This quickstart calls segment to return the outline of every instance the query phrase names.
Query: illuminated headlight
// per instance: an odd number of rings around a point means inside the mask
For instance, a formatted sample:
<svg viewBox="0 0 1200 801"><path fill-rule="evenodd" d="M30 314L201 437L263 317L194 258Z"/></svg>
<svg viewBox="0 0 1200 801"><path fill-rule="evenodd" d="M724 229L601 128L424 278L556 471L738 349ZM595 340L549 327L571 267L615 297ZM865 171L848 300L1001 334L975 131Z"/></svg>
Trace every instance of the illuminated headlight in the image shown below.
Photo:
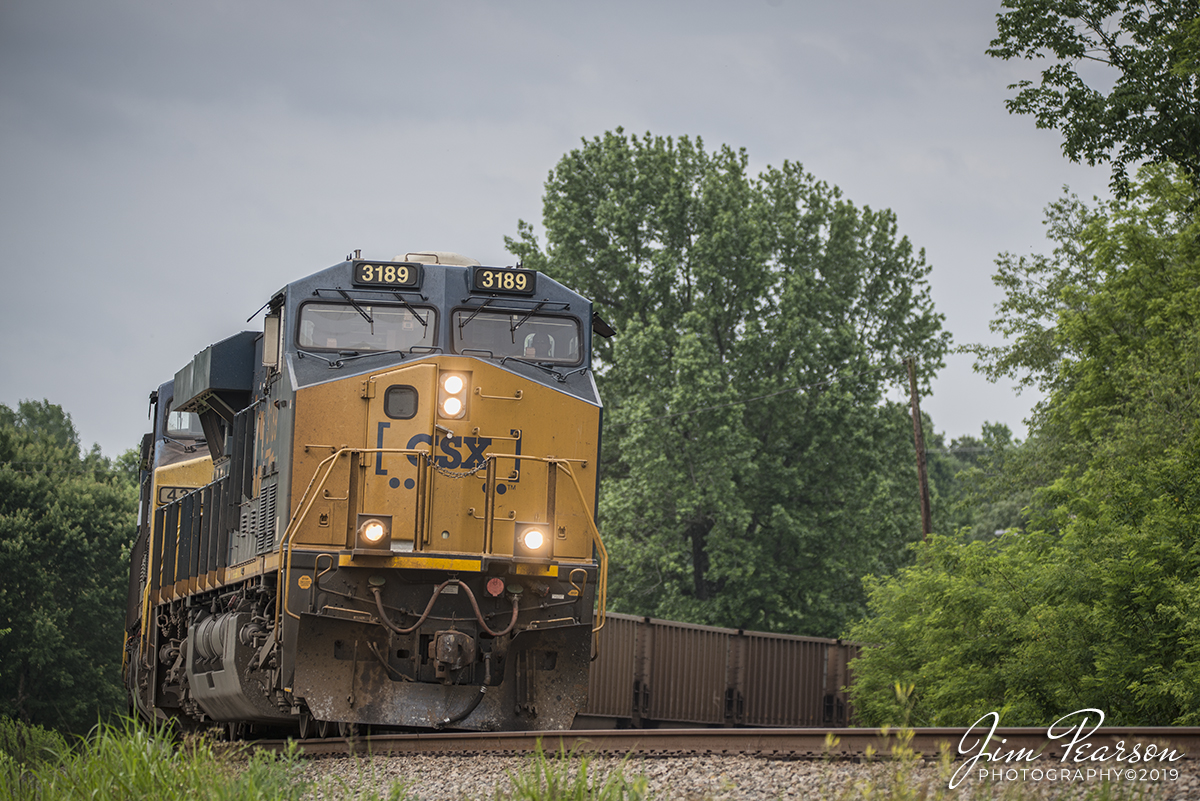
<svg viewBox="0 0 1200 801"><path fill-rule="evenodd" d="M355 543L355 551L390 552L392 519L390 515L375 515L359 514Z"/></svg>
<svg viewBox="0 0 1200 801"><path fill-rule="evenodd" d="M371 520L364 524L361 535L364 542L372 545L376 545L383 539L386 534L386 529L380 521L376 520Z"/></svg>
<svg viewBox="0 0 1200 801"><path fill-rule="evenodd" d="M540 523L517 523L515 533L514 556L534 557L547 559L551 557L553 549L548 525Z"/></svg>
<svg viewBox="0 0 1200 801"><path fill-rule="evenodd" d="M460 374L443 374L440 379L438 406L439 417L454 419L465 416L466 406L467 378Z"/></svg>

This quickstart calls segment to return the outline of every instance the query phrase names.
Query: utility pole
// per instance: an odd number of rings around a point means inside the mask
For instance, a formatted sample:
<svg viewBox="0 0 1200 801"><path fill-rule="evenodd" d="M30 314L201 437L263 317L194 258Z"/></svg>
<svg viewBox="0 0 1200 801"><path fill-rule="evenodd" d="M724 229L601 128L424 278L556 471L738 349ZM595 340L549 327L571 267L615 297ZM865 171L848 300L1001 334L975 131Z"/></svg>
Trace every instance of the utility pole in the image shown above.
<svg viewBox="0 0 1200 801"><path fill-rule="evenodd" d="M916 380L915 360L912 356L905 360L908 372L914 435L914 441L916 452L922 523L923 539L927 537L932 531L931 509L926 462L926 455L923 437L921 418Z"/></svg>

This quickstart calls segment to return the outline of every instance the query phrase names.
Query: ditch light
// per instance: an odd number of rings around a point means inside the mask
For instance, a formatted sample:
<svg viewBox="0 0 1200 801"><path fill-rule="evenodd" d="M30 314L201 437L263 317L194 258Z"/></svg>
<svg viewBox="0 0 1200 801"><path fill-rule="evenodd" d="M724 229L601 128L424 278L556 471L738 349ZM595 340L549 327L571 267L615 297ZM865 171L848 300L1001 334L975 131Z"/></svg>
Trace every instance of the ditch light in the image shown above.
<svg viewBox="0 0 1200 801"><path fill-rule="evenodd" d="M357 519L357 525L353 555L391 556L391 539L392 515L372 515L359 513Z"/></svg>
<svg viewBox="0 0 1200 801"><path fill-rule="evenodd" d="M513 552L514 556L549 560L553 555L553 542L549 525L542 523L517 523L515 530L515 538Z"/></svg>

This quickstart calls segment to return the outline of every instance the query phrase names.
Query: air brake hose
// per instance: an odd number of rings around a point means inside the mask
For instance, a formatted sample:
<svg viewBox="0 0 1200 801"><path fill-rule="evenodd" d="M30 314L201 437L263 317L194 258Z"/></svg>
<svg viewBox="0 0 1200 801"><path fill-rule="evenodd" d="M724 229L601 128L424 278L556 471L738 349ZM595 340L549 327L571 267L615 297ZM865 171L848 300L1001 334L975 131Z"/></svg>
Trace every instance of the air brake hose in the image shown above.
<svg viewBox="0 0 1200 801"><path fill-rule="evenodd" d="M474 595L469 586L457 579L448 579L437 586L434 590L431 598L424 611L414 625L406 629L402 629L392 623L383 606L380 589L373 586L369 589L374 595L378 612L384 625L393 632L403 635L410 634L422 625L430 614L437 599L445 587L452 584L460 586L465 590L478 622L483 631L494 637L505 636L513 630L517 621L519 598L514 595L512 599L512 615L508 626L500 632L493 631L486 623Z"/></svg>
<svg viewBox="0 0 1200 801"><path fill-rule="evenodd" d="M441 728L460 721L470 716L481 703L491 681L491 653L487 653L484 658L485 666L485 672L483 682L479 688L479 692L463 711L451 717L447 718L438 724L437 728Z"/></svg>
<svg viewBox="0 0 1200 801"><path fill-rule="evenodd" d="M482 701L487 689L487 685L479 686L479 693L477 693L471 703L467 706L465 710L453 716L442 721L438 724L437 728L441 728L460 721L466 718L475 711Z"/></svg>

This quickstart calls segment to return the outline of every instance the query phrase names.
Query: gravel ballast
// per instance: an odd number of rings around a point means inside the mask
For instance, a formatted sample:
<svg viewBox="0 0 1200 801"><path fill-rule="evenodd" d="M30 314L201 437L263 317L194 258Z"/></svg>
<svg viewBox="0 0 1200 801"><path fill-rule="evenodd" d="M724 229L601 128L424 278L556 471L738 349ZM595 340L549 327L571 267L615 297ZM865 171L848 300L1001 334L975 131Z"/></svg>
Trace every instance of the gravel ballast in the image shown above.
<svg viewBox="0 0 1200 801"><path fill-rule="evenodd" d="M625 777L645 776L650 798L725 801L748 799L815 799L894 798L896 764L888 761L868 763L803 760L785 761L743 756L698 756L690 757L630 757L627 761L612 757L589 757L588 773L593 782L602 782L610 772L624 767ZM528 756L460 755L450 756L401 755L369 758L324 758L305 763L304 777L315 782L310 799L352 798L356 791L371 790L383 797L397 782L407 790L406 798L430 801L445 799L493 799L510 788L510 773L527 774L532 759ZM918 762L909 766L911 798L996 798L1079 799L1100 794L1102 782L1097 776L1070 781L1056 773L1051 781L1046 772L996 781L968 778L951 792L937 764ZM1115 793L1107 798L1144 798L1156 801L1200 799L1200 766L1192 759L1170 765L1180 774L1175 781L1138 781L1126 783L1131 793ZM576 770L580 761L576 756L571 762Z"/></svg>

